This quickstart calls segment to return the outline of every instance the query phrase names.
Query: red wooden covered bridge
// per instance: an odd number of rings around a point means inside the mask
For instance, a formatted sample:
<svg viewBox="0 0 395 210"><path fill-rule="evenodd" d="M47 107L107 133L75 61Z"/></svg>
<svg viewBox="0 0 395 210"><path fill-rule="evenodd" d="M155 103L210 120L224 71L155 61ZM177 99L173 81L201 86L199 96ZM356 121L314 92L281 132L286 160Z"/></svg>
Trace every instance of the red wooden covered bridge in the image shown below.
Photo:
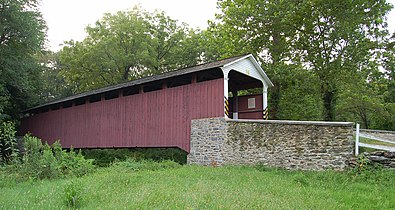
<svg viewBox="0 0 395 210"><path fill-rule="evenodd" d="M261 119L267 117L267 89L273 85L266 74L252 55L244 55L213 62L136 80L72 96L37 106L26 111L26 117L21 120L21 134L29 133L51 143L59 139L64 148L101 148L164 147L177 147L189 152L191 120L194 119L214 117ZM260 88L260 94L256 95L239 96L244 90Z"/></svg>

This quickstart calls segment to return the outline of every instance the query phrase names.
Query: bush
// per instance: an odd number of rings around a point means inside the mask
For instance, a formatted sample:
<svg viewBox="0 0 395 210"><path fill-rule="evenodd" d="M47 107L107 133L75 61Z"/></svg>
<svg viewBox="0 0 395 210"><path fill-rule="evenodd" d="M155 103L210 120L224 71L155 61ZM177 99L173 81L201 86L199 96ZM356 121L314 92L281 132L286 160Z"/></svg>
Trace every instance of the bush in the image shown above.
<svg viewBox="0 0 395 210"><path fill-rule="evenodd" d="M131 156L131 152L127 149L85 149L83 150L82 150L85 157L90 159L94 159L93 164L102 167L106 167L110 165L115 161L123 161L130 157Z"/></svg>
<svg viewBox="0 0 395 210"><path fill-rule="evenodd" d="M150 160L157 161L170 160L176 162L180 164L185 164L187 157L187 153L181 149L173 148L138 148L134 149L84 149L83 153L86 158L94 159L94 164L101 167L105 167L116 161L124 161L128 159L133 159L138 161L141 160Z"/></svg>
<svg viewBox="0 0 395 210"><path fill-rule="evenodd" d="M57 141L51 146L46 143L42 144L41 140L38 138L27 134L24 138L25 152L23 156L23 160L21 165L16 167L19 171L24 177L28 177L41 179L50 178L55 178L65 176L82 176L94 170L94 167L92 163L93 160L85 159L82 155L81 151L76 154L72 148L69 153L65 150L62 150L60 143Z"/></svg>

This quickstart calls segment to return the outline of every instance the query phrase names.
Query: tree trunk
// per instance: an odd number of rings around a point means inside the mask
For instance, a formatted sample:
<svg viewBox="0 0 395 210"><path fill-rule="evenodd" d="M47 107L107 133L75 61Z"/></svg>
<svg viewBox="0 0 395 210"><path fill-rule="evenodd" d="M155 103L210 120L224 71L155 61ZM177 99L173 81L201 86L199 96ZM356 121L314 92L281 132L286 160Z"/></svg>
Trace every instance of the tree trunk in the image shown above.
<svg viewBox="0 0 395 210"><path fill-rule="evenodd" d="M359 110L359 115L362 121L363 125L363 126L365 129L369 129L369 122L368 118L366 114L366 110L365 110L361 108Z"/></svg>
<svg viewBox="0 0 395 210"><path fill-rule="evenodd" d="M323 106L324 110L323 111L323 117L325 121L334 121L335 117L335 107L336 101L335 103L336 91L334 90L329 90L325 88L322 88L322 92Z"/></svg>
<svg viewBox="0 0 395 210"><path fill-rule="evenodd" d="M122 77L123 81L128 81L129 77L129 73L131 66L132 65L128 65L124 70Z"/></svg>

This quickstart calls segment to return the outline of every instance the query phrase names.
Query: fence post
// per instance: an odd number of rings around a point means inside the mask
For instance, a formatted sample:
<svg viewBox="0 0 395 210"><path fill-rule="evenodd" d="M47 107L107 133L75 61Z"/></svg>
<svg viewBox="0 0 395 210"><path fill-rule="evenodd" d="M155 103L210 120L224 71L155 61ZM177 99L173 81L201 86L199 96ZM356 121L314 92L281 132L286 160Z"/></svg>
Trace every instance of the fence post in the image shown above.
<svg viewBox="0 0 395 210"><path fill-rule="evenodd" d="M360 124L357 123L356 126L356 132L355 147L355 156L358 156L359 152L359 134Z"/></svg>

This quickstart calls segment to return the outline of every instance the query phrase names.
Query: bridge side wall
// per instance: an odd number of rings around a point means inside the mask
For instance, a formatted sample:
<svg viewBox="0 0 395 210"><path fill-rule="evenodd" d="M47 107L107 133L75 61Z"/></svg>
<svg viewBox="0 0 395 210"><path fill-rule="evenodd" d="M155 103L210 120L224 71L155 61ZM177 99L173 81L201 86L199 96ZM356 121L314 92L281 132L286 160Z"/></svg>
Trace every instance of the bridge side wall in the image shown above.
<svg viewBox="0 0 395 210"><path fill-rule="evenodd" d="M226 120L222 118L208 118L206 119L198 119L192 120L191 134L190 153L188 156L188 163L192 164L207 165L227 165L250 164L262 163L269 166L280 167L290 169L313 170L323 170L328 169L343 170L348 166L348 162L353 155L353 123L304 122L298 121L279 121L247 120Z"/></svg>
<svg viewBox="0 0 395 210"><path fill-rule="evenodd" d="M40 113L30 117L22 119L20 132L23 136L27 131L52 145L55 140L59 140L64 148L115 148L178 147L189 152L190 123L192 119L224 116L223 105L223 78L196 83L131 95L81 105Z"/></svg>

